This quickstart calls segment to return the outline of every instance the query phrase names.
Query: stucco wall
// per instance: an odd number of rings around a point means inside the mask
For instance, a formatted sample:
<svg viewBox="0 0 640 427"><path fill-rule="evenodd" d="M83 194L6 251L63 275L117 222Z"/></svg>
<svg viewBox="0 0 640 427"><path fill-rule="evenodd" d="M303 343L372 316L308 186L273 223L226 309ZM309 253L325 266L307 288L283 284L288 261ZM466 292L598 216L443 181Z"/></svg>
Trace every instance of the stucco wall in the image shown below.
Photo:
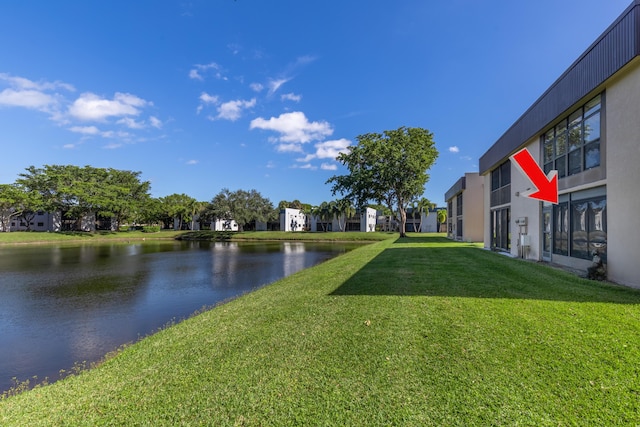
<svg viewBox="0 0 640 427"><path fill-rule="evenodd" d="M463 196L463 241L480 242L484 241L484 195L483 191L484 183L484 178L476 173L466 173L465 176L466 187L462 194Z"/></svg>
<svg viewBox="0 0 640 427"><path fill-rule="evenodd" d="M482 176L484 182L483 191L484 217L483 216L484 230L484 247L488 249L491 248L491 207L490 203L491 187L491 172L486 173L488 174Z"/></svg>
<svg viewBox="0 0 640 427"><path fill-rule="evenodd" d="M606 97L607 183L607 250L608 276L610 280L635 287L640 287L640 193L640 61L636 60L618 75L607 88Z"/></svg>
<svg viewBox="0 0 640 427"><path fill-rule="evenodd" d="M512 160L511 167L511 253L516 256L523 256L527 259L539 260L541 255L540 247L541 239L540 233L541 231L540 219L541 215L541 202L524 196L521 194L536 188ZM540 164L540 141L539 136L527 141L526 147L538 164ZM520 234L526 234L530 236L530 246L521 248L520 241ZM520 226L516 224L516 220L523 217L527 219L527 226Z"/></svg>

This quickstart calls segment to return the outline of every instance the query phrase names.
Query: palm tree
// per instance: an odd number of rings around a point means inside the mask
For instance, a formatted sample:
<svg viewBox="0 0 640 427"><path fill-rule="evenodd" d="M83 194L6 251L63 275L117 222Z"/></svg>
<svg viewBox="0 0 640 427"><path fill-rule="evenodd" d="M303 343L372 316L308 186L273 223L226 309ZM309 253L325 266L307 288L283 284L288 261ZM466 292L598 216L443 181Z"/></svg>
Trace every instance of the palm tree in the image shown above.
<svg viewBox="0 0 640 427"><path fill-rule="evenodd" d="M318 221L320 221L324 232L327 232L326 225L326 221L330 220L332 214L330 209L330 205L326 202L323 201L320 205L312 208L312 215L314 215Z"/></svg>
<svg viewBox="0 0 640 427"><path fill-rule="evenodd" d="M340 226L341 230L346 232L346 225L348 220L356 214L356 208L349 199L344 198L336 201L336 206L340 216L344 218L344 227Z"/></svg>
<svg viewBox="0 0 640 427"><path fill-rule="evenodd" d="M427 216L428 216L430 208L434 208L436 204L430 202L427 198L423 197L413 202L413 211L414 219L416 211L420 216L418 232L422 232L422 215L425 211ZM415 221L414 223L414 232L415 230Z"/></svg>
<svg viewBox="0 0 640 427"><path fill-rule="evenodd" d="M447 221L447 212L445 209L441 209L437 211L437 217L438 223L442 225L443 224ZM440 229L437 231L440 232Z"/></svg>

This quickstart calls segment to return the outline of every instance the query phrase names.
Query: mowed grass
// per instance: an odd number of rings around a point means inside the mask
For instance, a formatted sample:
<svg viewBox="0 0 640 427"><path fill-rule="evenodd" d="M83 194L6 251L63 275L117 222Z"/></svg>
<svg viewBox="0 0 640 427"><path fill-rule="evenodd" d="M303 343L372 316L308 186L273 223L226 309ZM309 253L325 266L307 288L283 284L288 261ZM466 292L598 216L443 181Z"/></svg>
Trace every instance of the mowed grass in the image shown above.
<svg viewBox="0 0 640 427"><path fill-rule="evenodd" d="M66 243L114 241L166 239L183 238L187 240L216 240L223 236L233 241L259 240L288 241L356 241L369 242L385 240L398 235L397 233L377 232L370 233L356 232L294 232L270 231L227 232L227 233L211 231L182 231L164 230L159 232L151 233L139 231L123 231L117 232L99 231L94 233L86 232L20 232L0 233L0 244L47 243Z"/></svg>
<svg viewBox="0 0 640 427"><path fill-rule="evenodd" d="M0 425L228 425L273 426L300 425L515 426L631 426L640 424L640 291L587 280L535 263L516 260L437 236L415 236L371 244L275 283L164 330L129 347L99 367L45 387L0 401Z"/></svg>
<svg viewBox="0 0 640 427"><path fill-rule="evenodd" d="M140 231L108 232L110 231L84 232L71 231L67 232L0 232L0 244L49 243L76 243L80 242L85 243L90 242L126 240L159 239L172 239L185 232L181 231L163 231L155 233L148 233Z"/></svg>
<svg viewBox="0 0 640 427"><path fill-rule="evenodd" d="M213 240L218 239L221 235L228 238L232 241L338 241L370 242L386 240L399 235L398 233L382 232L298 232L272 231L255 231L233 232L220 232L203 230L203 231L184 232L180 237L186 240Z"/></svg>

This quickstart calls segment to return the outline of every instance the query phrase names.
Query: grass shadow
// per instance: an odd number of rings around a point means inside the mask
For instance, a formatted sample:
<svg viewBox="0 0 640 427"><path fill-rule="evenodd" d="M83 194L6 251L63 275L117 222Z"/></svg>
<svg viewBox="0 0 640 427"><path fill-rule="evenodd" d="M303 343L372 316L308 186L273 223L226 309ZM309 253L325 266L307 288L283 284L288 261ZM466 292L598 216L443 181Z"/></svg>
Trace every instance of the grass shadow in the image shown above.
<svg viewBox="0 0 640 427"><path fill-rule="evenodd" d="M567 272L534 262L510 258L486 250L478 249L476 244L452 241L440 236L401 237L335 290L331 295L386 295L409 296L441 296L452 297L528 299L558 301L597 302L628 304L640 304L640 290L619 286L604 282L597 282L584 279Z"/></svg>

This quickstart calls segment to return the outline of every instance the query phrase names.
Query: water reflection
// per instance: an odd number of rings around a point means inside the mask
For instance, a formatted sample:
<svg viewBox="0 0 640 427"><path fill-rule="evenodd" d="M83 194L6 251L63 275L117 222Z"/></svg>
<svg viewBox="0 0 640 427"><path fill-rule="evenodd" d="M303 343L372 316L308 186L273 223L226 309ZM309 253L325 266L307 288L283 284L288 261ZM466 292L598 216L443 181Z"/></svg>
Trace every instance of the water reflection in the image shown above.
<svg viewBox="0 0 640 427"><path fill-rule="evenodd" d="M125 244L59 246L0 247L0 336L3 341L0 350L0 392L10 388L12 376L24 381L32 377L58 379L60 369L70 369L75 362L96 361L117 347L154 331L173 319L183 318L206 305L212 305L274 281L354 248L354 244L262 243L217 242L211 243L166 241Z"/></svg>

